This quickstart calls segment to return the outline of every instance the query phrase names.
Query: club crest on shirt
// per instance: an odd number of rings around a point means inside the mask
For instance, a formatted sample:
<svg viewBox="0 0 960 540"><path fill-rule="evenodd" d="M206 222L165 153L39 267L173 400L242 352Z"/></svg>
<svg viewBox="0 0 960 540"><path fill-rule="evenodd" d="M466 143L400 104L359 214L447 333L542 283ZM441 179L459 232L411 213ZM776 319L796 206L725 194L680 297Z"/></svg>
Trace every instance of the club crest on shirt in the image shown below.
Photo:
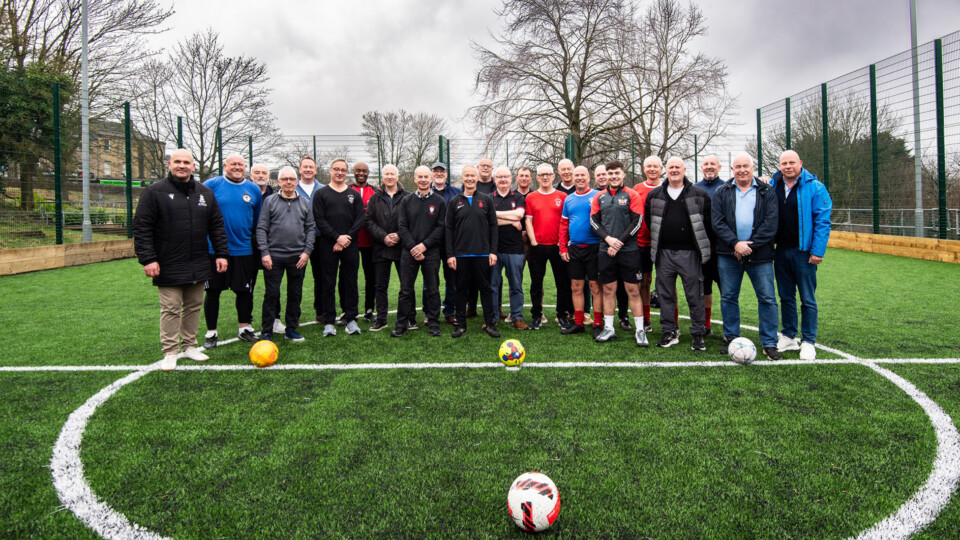
<svg viewBox="0 0 960 540"><path fill-rule="evenodd" d="M562 203L561 199L557 198L556 200L555 198L555 205L558 207L560 207Z"/></svg>
<svg viewBox="0 0 960 540"><path fill-rule="evenodd" d="M198 206L206 207L207 205L204 196L201 194L199 197L198 202Z"/></svg>
<svg viewBox="0 0 960 540"><path fill-rule="evenodd" d="M622 206L626 205L627 201L627 199L625 198L619 198L617 201L620 206Z"/></svg>
<svg viewBox="0 0 960 540"><path fill-rule="evenodd" d="M169 193L171 194L168 194L170 199L173 200L175 197L173 193Z"/></svg>
<svg viewBox="0 0 960 540"><path fill-rule="evenodd" d="M242 195L242 200L246 203L250 203L252 199L251 195L246 193Z"/></svg>
<svg viewBox="0 0 960 540"><path fill-rule="evenodd" d="M353 194L349 194L347 198L348 198L348 202L352 204L354 202L354 198L355 199Z"/></svg>
<svg viewBox="0 0 960 540"><path fill-rule="evenodd" d="M516 201L511 201L511 208L514 209L516 208Z"/></svg>
<svg viewBox="0 0 960 540"><path fill-rule="evenodd" d="M483 201L479 201L478 206L480 207L478 208L483 208Z"/></svg>
<svg viewBox="0 0 960 540"><path fill-rule="evenodd" d="M429 205L428 210L430 215L434 215L436 208L434 205Z"/></svg>

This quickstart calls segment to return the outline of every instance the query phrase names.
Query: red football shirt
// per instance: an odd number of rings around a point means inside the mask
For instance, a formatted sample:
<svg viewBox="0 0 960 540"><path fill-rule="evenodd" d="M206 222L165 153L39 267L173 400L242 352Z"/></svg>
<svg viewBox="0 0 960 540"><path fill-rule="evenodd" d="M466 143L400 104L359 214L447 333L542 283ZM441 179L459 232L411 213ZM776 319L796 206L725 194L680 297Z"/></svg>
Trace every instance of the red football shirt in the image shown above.
<svg viewBox="0 0 960 540"><path fill-rule="evenodd" d="M535 237L538 244L547 245L559 245L559 229L562 212L563 203L566 197L566 193L556 190L546 195L538 190L531 192L525 197L526 218L532 218Z"/></svg>
<svg viewBox="0 0 960 540"><path fill-rule="evenodd" d="M655 186L651 185L645 181L636 185L632 188L640 197L640 207L645 209L645 203L648 193L660 185ZM651 247L650 231L646 224L646 218L644 218L643 223L637 235L638 241L638 246L645 247Z"/></svg>

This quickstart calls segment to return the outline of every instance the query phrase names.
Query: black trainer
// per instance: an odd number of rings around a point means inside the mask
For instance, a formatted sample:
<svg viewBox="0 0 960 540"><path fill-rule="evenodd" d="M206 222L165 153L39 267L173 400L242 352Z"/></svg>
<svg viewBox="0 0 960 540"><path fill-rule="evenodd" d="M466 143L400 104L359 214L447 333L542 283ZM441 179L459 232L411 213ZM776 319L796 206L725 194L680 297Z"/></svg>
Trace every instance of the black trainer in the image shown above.
<svg viewBox="0 0 960 540"><path fill-rule="evenodd" d="M562 329L560 333L564 335L570 335L574 334L585 333L585 329L584 326L574 323Z"/></svg>
<svg viewBox="0 0 960 540"><path fill-rule="evenodd" d="M778 351L777 347L764 347L763 352L766 357L772 360L783 360L783 355Z"/></svg>
<svg viewBox="0 0 960 540"><path fill-rule="evenodd" d="M401 325L397 325L390 335L392 337L396 337L398 338L403 336L407 332L407 328L405 326Z"/></svg>
<svg viewBox="0 0 960 540"><path fill-rule="evenodd" d="M724 339L720 352L723 355L729 355L729 345L732 341L734 338L729 339L725 338Z"/></svg>
<svg viewBox="0 0 960 540"><path fill-rule="evenodd" d="M374 314L372 308L371 310L367 310L363 316L363 319L368 322L373 323L375 322L376 318Z"/></svg>
<svg viewBox="0 0 960 540"><path fill-rule="evenodd" d="M242 341L253 343L257 343L258 339L252 327L248 326L238 331L238 338Z"/></svg>
<svg viewBox="0 0 960 540"><path fill-rule="evenodd" d="M485 333L494 338L500 338L501 334L497 330L495 324L491 324L487 325L485 324L482 329Z"/></svg>
<svg viewBox="0 0 960 540"><path fill-rule="evenodd" d="M571 322L568 318L568 317L564 315L565 316L558 316L557 320L559 325L561 329L565 329L572 325L576 326L575 325L575 323Z"/></svg>
<svg viewBox="0 0 960 540"><path fill-rule="evenodd" d="M454 338L459 338L465 334L466 332L466 328L464 327L458 327L452 332L451 337Z"/></svg>
<svg viewBox="0 0 960 540"><path fill-rule="evenodd" d="M705 351L706 348L703 336L693 335L691 343L691 350L696 351Z"/></svg>
<svg viewBox="0 0 960 540"><path fill-rule="evenodd" d="M212 349L217 347L218 343L218 337L216 333L213 336L205 338L203 346L204 349Z"/></svg>
<svg viewBox="0 0 960 540"><path fill-rule="evenodd" d="M657 344L658 347L667 348L671 346L679 343L679 336L678 332L664 332Z"/></svg>
<svg viewBox="0 0 960 540"><path fill-rule="evenodd" d="M429 324L429 328L428 332L431 337L439 337L441 334L439 324L433 323Z"/></svg>
<svg viewBox="0 0 960 540"><path fill-rule="evenodd" d="M530 331L531 330L538 330L540 329L542 324L542 320L541 316L534 316L533 318L532 316L532 321L529 326Z"/></svg>
<svg viewBox="0 0 960 540"><path fill-rule="evenodd" d="M620 328L625 331L631 331L632 327L629 321L629 319L625 318L620 318L619 321Z"/></svg>
<svg viewBox="0 0 960 540"><path fill-rule="evenodd" d="M594 340L595 339L603 332L603 325L594 325L593 328L593 332L592 336Z"/></svg>
<svg viewBox="0 0 960 540"><path fill-rule="evenodd" d="M369 331L373 331L374 332L382 330L386 328L387 324L384 322L375 322L369 329Z"/></svg>

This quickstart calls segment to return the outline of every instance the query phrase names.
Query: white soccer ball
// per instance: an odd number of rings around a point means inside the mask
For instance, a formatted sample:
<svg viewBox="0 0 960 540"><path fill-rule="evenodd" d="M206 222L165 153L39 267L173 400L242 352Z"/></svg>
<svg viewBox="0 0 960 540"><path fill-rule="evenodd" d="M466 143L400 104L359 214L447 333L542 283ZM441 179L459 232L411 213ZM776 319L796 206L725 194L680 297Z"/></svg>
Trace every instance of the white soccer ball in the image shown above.
<svg viewBox="0 0 960 540"><path fill-rule="evenodd" d="M731 359L735 362L741 364L748 364L755 360L757 355L757 349L753 342L746 338L742 337L737 337L730 342L728 346L728 352Z"/></svg>
<svg viewBox="0 0 960 540"><path fill-rule="evenodd" d="M529 532L538 532L548 529L557 518L560 510L560 498L558 490L554 482L544 474L537 472L529 472L521 475L513 482L508 493L508 508L510 515L518 527Z"/></svg>

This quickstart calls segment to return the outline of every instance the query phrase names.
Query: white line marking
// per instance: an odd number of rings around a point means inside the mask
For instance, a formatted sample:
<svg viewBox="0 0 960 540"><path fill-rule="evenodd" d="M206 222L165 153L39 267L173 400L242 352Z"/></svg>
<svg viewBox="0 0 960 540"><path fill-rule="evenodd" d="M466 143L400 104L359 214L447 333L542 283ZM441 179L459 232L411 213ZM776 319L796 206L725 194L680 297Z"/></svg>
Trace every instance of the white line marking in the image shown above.
<svg viewBox="0 0 960 540"><path fill-rule="evenodd" d="M231 371L264 369L271 370L358 370L476 368L494 368L501 367L502 363L494 362L484 363L395 363L337 364L276 364L268 368L258 368L248 364L226 365L199 364L177 365L177 371ZM715 367L736 367L740 365L729 361L715 361L685 362L564 362L548 363L526 362L522 366L532 368L590 368L595 367L634 368ZM924 359L833 359L761 361L755 361L750 365L767 367L809 365L841 365L867 363L880 364L960 364L960 358ZM0 372L78 372L101 371L141 371L154 369L155 365L106 366L48 366L26 367L0 367Z"/></svg>
<svg viewBox="0 0 960 540"><path fill-rule="evenodd" d="M937 455L931 472L923 486L905 503L896 512L857 536L858 539L878 539L907 538L918 532L933 521L950 500L960 478L960 437L951 417L937 404L913 384L896 374L871 362L865 362L865 365L885 377L903 390L921 406L932 422L938 439Z"/></svg>
<svg viewBox="0 0 960 540"><path fill-rule="evenodd" d="M62 429L54 448L50 466L54 485L59 498L65 507L72 511L81 521L98 534L106 538L129 539L159 539L163 537L134 523L102 501L94 493L83 475L83 465L80 459L80 448L85 427L96 409L123 386L137 380L150 371L144 370L127 375L101 390L71 414Z"/></svg>

